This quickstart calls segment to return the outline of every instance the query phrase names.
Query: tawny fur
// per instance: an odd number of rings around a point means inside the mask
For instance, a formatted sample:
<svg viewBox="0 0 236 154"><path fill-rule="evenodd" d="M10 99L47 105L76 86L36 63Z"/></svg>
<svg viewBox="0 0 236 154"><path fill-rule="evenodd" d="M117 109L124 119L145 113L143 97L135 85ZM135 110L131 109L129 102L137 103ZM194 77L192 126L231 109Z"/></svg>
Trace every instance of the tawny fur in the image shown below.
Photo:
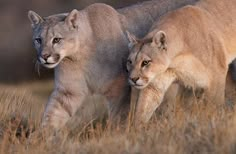
<svg viewBox="0 0 236 154"><path fill-rule="evenodd" d="M176 82L184 87L196 90L200 89L204 91L204 97L209 102L217 104L223 104L225 100L224 97L226 77L228 69L228 65L235 59L236 55L236 0L221 1L209 0L202 0L192 6L187 6L169 13L164 16L154 24L149 33L141 40L140 40L128 33L130 43L131 51L127 65L129 72L130 83L136 88L140 89L137 100L137 105L135 117L137 123L147 122L150 118L163 99L164 95L171 84ZM143 60L145 62L142 67Z"/></svg>
<svg viewBox="0 0 236 154"><path fill-rule="evenodd" d="M31 10L29 13L29 19L31 20L34 33L33 37L39 58L43 65L50 68L55 68L55 85L54 90L47 104L43 119L43 125L58 128L62 127L70 117L74 115L75 111L79 109L85 97L91 96L93 94L99 94L105 96L108 102L110 118L115 119L126 113L129 109L130 95L130 88L127 82L127 73L124 66L129 52L127 46L128 41L126 37L126 30L130 31L136 35L141 37L145 35L152 24L159 16L169 11L180 7L186 4L194 3L197 0L156 0L125 8L117 11L108 5L102 4L93 4L80 11L74 10L70 13L60 14L42 18ZM51 42L54 37L62 37L61 42L53 46ZM47 54L52 55L48 61L42 59L42 54ZM36 39L42 37L42 43Z"/></svg>

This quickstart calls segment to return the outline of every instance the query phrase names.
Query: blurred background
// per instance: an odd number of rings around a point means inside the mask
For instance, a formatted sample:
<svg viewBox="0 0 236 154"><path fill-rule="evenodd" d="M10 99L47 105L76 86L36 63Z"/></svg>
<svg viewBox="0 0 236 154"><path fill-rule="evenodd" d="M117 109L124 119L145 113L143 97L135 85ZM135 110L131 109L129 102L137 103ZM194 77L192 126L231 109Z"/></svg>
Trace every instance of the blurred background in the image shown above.
<svg viewBox="0 0 236 154"><path fill-rule="evenodd" d="M1 20L0 29L0 83L13 83L26 82L30 80L39 80L52 77L52 70L48 70L41 67L40 70L40 77L38 74L35 67L36 59L36 52L33 48L31 38L32 32L30 23L27 17L28 10L32 10L38 13L39 15L44 16L65 12L69 12L74 8L78 9L82 9L89 5L93 3L100 2L108 4L116 8L120 8L129 5L139 2L144 0L49 0L15 0L3 1L0 2L0 22Z"/></svg>

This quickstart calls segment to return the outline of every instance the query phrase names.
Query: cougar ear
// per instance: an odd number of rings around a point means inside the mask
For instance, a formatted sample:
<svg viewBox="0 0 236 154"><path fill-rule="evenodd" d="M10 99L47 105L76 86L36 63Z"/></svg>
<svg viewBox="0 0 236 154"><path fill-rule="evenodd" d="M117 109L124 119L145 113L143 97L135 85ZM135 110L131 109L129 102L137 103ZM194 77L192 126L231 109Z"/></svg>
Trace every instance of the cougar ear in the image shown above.
<svg viewBox="0 0 236 154"><path fill-rule="evenodd" d="M158 48L166 50L167 46L166 41L166 33L163 31L158 31L154 36L152 42L152 44L158 46Z"/></svg>
<svg viewBox="0 0 236 154"><path fill-rule="evenodd" d="M38 15L38 14L33 11L29 10L31 11L28 11L28 17L32 25L33 28L34 26L39 24L43 22L43 18Z"/></svg>
<svg viewBox="0 0 236 154"><path fill-rule="evenodd" d="M79 11L75 9L73 10L72 10L66 18L65 21L69 26L73 28L77 28L78 26L78 19Z"/></svg>
<svg viewBox="0 0 236 154"><path fill-rule="evenodd" d="M138 40L135 35L131 34L130 32L126 31L126 34L129 42L128 46L130 50L134 45L138 43L138 41L136 40Z"/></svg>

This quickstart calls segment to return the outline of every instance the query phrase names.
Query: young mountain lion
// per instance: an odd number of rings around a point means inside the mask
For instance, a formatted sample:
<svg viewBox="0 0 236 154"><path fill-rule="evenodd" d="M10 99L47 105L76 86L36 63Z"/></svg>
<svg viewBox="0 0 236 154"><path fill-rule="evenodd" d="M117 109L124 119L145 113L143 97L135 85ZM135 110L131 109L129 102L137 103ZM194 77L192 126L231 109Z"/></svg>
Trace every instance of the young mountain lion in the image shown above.
<svg viewBox="0 0 236 154"><path fill-rule="evenodd" d="M202 0L193 6L186 6L165 15L158 21L153 26L148 34L142 40L138 39L133 35L128 32L128 37L130 42L129 46L131 50L127 63L127 67L129 74L129 81L132 86L138 90L137 107L136 106L135 119L136 123L144 123L149 120L153 113L163 100L164 95L171 84L176 82L184 87L196 90L203 90L204 97L207 101L221 104L225 101L224 97L226 77L228 69L228 65L233 61L236 56L236 0L221 1L209 0Z"/></svg>

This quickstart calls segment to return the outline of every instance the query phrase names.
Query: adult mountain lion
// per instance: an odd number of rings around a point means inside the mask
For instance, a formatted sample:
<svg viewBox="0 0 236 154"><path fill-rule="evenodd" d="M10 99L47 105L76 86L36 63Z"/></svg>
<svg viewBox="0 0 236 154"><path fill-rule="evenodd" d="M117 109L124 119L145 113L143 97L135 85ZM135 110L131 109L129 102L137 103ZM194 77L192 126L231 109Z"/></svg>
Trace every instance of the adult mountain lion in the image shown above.
<svg viewBox="0 0 236 154"><path fill-rule="evenodd" d="M47 104L43 119L43 125L47 125L59 128L64 125L69 118L74 115L75 111L80 107L85 97L95 94L100 94L106 97L109 103L109 112L111 119L117 119L118 115L122 114L129 109L130 93L130 88L127 82L127 73L125 70L125 64L128 54L126 31L127 29L136 35L141 37L145 35L155 19L166 12L180 7L186 4L191 4L197 0L157 0L147 2L122 9L117 11L108 5L102 4L93 4L81 11L75 10L69 13L55 15L43 18L34 12L29 10L28 16L32 24L33 32L33 39L34 45L37 50L38 60L41 64L48 68L55 68L55 88Z"/></svg>
<svg viewBox="0 0 236 154"><path fill-rule="evenodd" d="M153 26L148 34L142 40L138 39L133 35L128 33L128 37L130 41L131 52L127 62L127 68L129 72L129 81L132 86L139 90L139 93L135 117L137 123L147 122L153 113L160 104L168 88L172 83L176 82L185 87L204 91L204 96L209 102L220 103L224 103L224 97L226 77L228 69L228 65L233 61L236 56L236 0L221 1L209 0L201 0L193 6L186 6L165 15L158 21Z"/></svg>

